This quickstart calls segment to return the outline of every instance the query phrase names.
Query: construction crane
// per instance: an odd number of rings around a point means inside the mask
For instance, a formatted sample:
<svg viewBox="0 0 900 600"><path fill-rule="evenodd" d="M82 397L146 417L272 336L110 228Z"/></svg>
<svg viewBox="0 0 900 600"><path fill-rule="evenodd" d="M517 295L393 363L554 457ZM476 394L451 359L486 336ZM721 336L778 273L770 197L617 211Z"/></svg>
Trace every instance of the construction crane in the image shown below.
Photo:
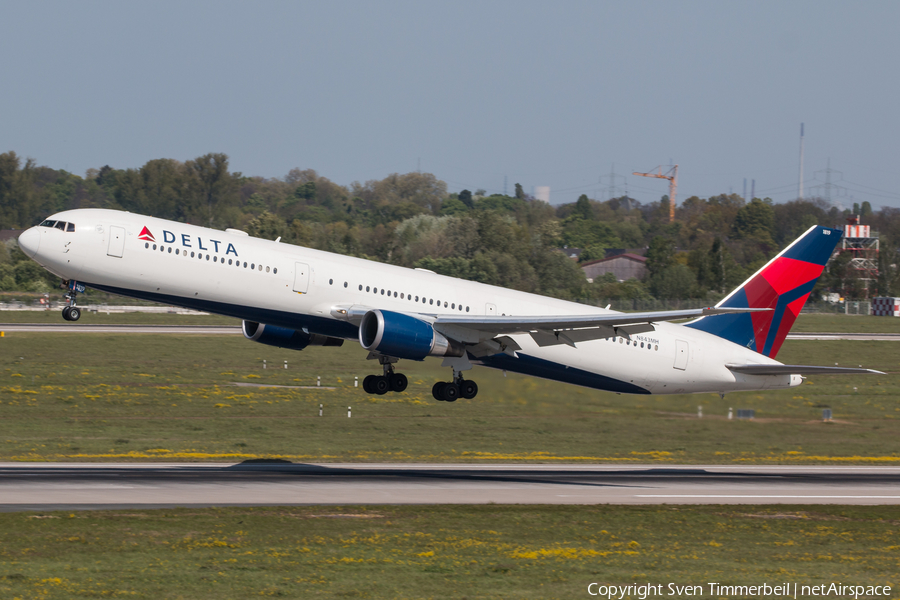
<svg viewBox="0 0 900 600"><path fill-rule="evenodd" d="M665 179L669 180L669 223L674 222L674 211L677 186L677 177L678 165L674 165L664 175L661 166L657 167L657 172L633 172L633 175L656 178Z"/></svg>

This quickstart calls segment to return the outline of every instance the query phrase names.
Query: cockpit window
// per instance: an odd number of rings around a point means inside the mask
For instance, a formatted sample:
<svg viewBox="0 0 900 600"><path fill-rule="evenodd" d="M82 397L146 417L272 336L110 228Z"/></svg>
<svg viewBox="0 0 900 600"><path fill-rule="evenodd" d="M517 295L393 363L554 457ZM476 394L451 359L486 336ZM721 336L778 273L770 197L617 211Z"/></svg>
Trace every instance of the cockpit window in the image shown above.
<svg viewBox="0 0 900 600"><path fill-rule="evenodd" d="M57 221L55 227L60 230L65 231L66 227L66 222L62 221Z"/></svg>
<svg viewBox="0 0 900 600"><path fill-rule="evenodd" d="M52 220L45 220L45 221L41 223L41 226L49 227L53 227L56 225L56 221Z"/></svg>
<svg viewBox="0 0 900 600"><path fill-rule="evenodd" d="M73 232L75 231L75 227L74 223L67 223L66 231L69 232Z"/></svg>

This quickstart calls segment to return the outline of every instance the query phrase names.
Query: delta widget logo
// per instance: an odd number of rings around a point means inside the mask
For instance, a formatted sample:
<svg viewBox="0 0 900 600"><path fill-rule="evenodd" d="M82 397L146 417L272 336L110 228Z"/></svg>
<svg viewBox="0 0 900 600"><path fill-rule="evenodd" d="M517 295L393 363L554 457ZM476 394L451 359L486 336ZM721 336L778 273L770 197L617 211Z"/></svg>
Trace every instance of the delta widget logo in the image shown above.
<svg viewBox="0 0 900 600"><path fill-rule="evenodd" d="M154 242L156 241L153 235L146 226L144 226L138 237L139 239Z"/></svg>

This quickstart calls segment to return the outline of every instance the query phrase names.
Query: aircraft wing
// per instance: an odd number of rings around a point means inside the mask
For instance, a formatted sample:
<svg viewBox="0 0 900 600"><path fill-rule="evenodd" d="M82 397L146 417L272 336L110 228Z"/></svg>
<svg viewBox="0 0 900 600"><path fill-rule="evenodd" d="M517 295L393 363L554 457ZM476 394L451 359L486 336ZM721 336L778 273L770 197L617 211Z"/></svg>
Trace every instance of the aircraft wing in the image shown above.
<svg viewBox="0 0 900 600"><path fill-rule="evenodd" d="M576 342L615 336L629 337L634 334L649 332L654 330L653 322L668 321L718 314L765 311L770 309L708 307L699 309L629 313L614 312L603 314L551 316L461 315L436 315L433 322L434 328L453 338L468 343L475 343L501 335L529 333L539 346L566 344L574 347Z"/></svg>
<svg viewBox="0 0 900 600"><path fill-rule="evenodd" d="M647 324L660 321L669 321L717 314L765 311L771 309L735 308L708 308L667 311L661 311L634 313L622 313L614 312L606 314L551 316L505 316L489 315L481 316L447 315L437 315L434 324L455 325L484 332L499 334L527 333L536 330L560 330L595 327L611 327Z"/></svg>
<svg viewBox="0 0 900 600"><path fill-rule="evenodd" d="M800 375L823 374L884 374L883 372L871 369L834 366L787 365L755 364L745 364L741 365L733 364L729 364L725 366L730 370L734 372L752 375L775 375L796 374Z"/></svg>

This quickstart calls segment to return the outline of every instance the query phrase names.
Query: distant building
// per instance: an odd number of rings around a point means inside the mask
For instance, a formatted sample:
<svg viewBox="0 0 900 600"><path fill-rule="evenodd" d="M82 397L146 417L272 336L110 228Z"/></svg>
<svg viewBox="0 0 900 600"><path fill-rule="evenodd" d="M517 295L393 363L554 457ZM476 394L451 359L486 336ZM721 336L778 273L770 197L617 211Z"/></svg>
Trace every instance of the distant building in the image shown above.
<svg viewBox="0 0 900 600"><path fill-rule="evenodd" d="M537 186L534 188L535 192L534 195L535 199L549 203L550 201L550 186Z"/></svg>
<svg viewBox="0 0 900 600"><path fill-rule="evenodd" d="M574 260L578 260L583 250L579 248L572 248L565 246L560 249L567 257Z"/></svg>
<svg viewBox="0 0 900 600"><path fill-rule="evenodd" d="M613 273L617 280L621 282L630 279L642 279L646 272L646 257L631 253L624 253L596 260L588 261L580 265L587 279L592 281L608 273Z"/></svg>

